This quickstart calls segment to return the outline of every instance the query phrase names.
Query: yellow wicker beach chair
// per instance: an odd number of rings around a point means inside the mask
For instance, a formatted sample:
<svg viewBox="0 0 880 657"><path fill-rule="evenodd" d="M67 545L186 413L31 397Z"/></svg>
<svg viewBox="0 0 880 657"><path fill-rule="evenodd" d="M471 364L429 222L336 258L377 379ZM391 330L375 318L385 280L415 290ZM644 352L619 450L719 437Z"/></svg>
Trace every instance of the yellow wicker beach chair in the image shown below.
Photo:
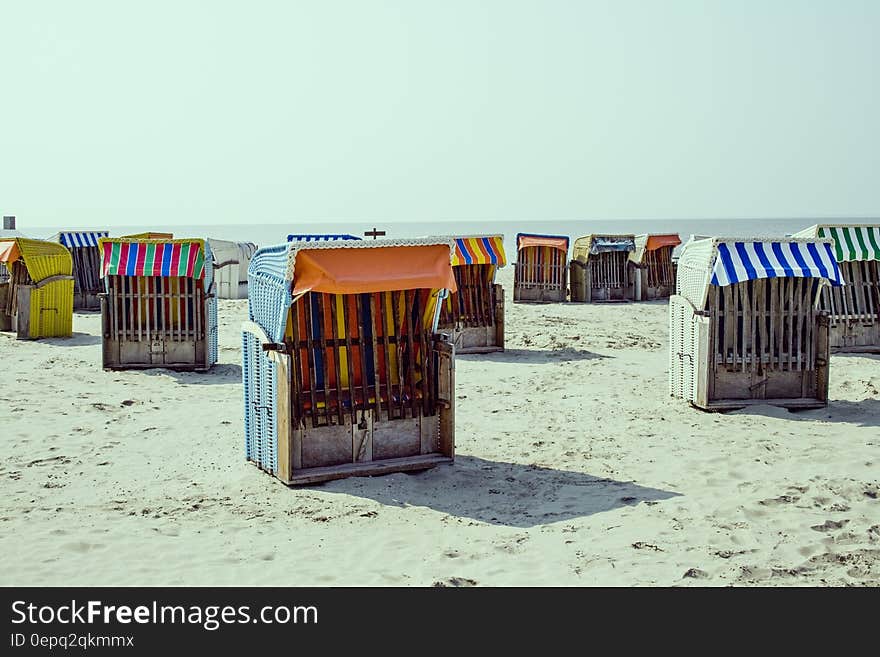
<svg viewBox="0 0 880 657"><path fill-rule="evenodd" d="M72 260L70 252L58 242L20 238L0 240L0 260L8 270L8 277L5 282L0 282L0 330L14 331L20 339L34 339L44 337L67 337L72 335L73 297L74 280L72 274Z"/></svg>

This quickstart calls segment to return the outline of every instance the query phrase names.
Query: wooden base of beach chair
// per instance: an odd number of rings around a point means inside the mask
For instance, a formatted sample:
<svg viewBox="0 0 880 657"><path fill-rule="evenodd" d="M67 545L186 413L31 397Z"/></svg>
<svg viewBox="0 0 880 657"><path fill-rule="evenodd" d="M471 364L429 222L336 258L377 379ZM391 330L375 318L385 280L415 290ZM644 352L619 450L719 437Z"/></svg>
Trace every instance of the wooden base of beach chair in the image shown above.
<svg viewBox="0 0 880 657"><path fill-rule="evenodd" d="M490 353L504 350L503 341L498 345L497 327L493 325L494 326L463 328L452 333L452 338L455 345L455 350L457 354L465 354Z"/></svg>
<svg viewBox="0 0 880 657"><path fill-rule="evenodd" d="M635 300L635 284L630 278L625 259L626 253L604 253L596 255L593 260L585 264L575 260L571 261L569 269L572 302L581 303L622 302ZM616 256L614 259L604 256Z"/></svg>
<svg viewBox="0 0 880 657"><path fill-rule="evenodd" d="M137 341L119 341L106 338L103 341L103 368L109 370L162 368L180 371L206 371L211 368L207 363L207 341L173 341L167 340Z"/></svg>
<svg viewBox="0 0 880 657"><path fill-rule="evenodd" d="M832 316L829 337L832 353L880 353L880 318L874 322L856 321Z"/></svg>
<svg viewBox="0 0 880 657"><path fill-rule="evenodd" d="M827 287L821 292L820 307L829 314L830 326L830 335L829 339L832 353L880 353L880 261L852 261L838 263L845 285L835 287Z"/></svg>
<svg viewBox="0 0 880 657"><path fill-rule="evenodd" d="M0 283L0 331L11 331L13 324L13 316L7 313L7 308L9 304L9 297L11 293L11 285L6 281L5 283Z"/></svg>
<svg viewBox="0 0 880 657"><path fill-rule="evenodd" d="M559 288L551 288L519 287L514 285L514 303L526 303L539 304L560 303L566 301L566 293L565 289Z"/></svg>
<svg viewBox="0 0 880 657"><path fill-rule="evenodd" d="M662 287L650 287L643 289L642 297L641 300L649 301L652 300L666 299L675 293L674 287L660 286Z"/></svg>
<svg viewBox="0 0 880 657"><path fill-rule="evenodd" d="M399 472L418 471L430 469L442 464L452 464L454 459L440 455L420 456L395 458L369 463L350 463L332 466L311 468L299 470L287 480L281 479L282 483L291 486L305 485L340 479L349 477L376 476Z"/></svg>
<svg viewBox="0 0 880 657"><path fill-rule="evenodd" d="M696 406L704 410L720 412L738 410L754 406L762 405L766 405L784 408L790 410L804 410L817 409L827 407L827 402L825 401L810 399L783 399L730 400L722 400L710 402L707 406Z"/></svg>

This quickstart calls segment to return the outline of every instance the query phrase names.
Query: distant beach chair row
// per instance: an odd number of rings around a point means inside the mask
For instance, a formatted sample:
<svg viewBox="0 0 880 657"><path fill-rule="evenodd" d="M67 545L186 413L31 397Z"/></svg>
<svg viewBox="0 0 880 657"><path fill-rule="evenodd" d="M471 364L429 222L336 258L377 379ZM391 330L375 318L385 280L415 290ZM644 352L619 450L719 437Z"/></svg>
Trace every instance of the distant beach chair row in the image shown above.
<svg viewBox="0 0 880 657"><path fill-rule="evenodd" d="M504 295L494 276L507 263L501 235L366 241L344 235L291 236L288 243L259 249L248 258L248 320L241 329L246 458L289 485L350 476L427 468L454 459L455 353L504 349ZM572 261L568 261L568 237L548 235L518 235L514 300L538 302L565 301L569 271L579 300L645 299L670 294L669 393L705 410L725 410L762 402L793 408L811 408L827 404L829 353L838 339L837 349L880 350L876 337L880 313L880 226L812 226L803 236L780 238L693 238L683 247L676 267L671 265L677 235L593 235L576 240ZM216 267L227 266L213 252L210 240L152 237L97 238L105 290L101 295L105 367L209 368L217 359ZM0 305L7 317L55 317L39 331L63 333L62 313L49 313L46 299L61 295L72 309L74 281L70 251L60 243L17 239L0 241L0 257L12 274L0 289ZM30 309L26 314L10 298Z"/></svg>
<svg viewBox="0 0 880 657"><path fill-rule="evenodd" d="M575 239L572 251L572 259L568 260L569 238L564 236L519 233L517 237L517 260L515 272L514 301L521 303L546 303L570 301L584 303L634 301L642 301L668 297L675 289L675 264L672 258L674 248L682 242L677 234L594 234Z"/></svg>
<svg viewBox="0 0 880 657"><path fill-rule="evenodd" d="M216 298L243 298L247 296L247 267L257 245L219 240L174 240L172 233L147 232L110 239L107 231L61 231L48 241L22 237L0 238L0 330L14 331L20 339L72 336L72 311L102 309L106 367L153 366L205 369L214 361L204 347L203 328L209 336L216 326ZM204 299L207 310L197 310ZM179 261L183 249L184 264Z"/></svg>

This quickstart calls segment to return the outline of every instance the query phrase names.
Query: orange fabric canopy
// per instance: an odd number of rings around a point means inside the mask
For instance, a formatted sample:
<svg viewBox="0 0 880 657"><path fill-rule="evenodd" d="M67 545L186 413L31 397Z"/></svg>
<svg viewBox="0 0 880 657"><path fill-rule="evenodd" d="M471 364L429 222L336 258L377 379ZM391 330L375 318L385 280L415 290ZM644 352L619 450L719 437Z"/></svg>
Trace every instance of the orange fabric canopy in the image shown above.
<svg viewBox="0 0 880 657"><path fill-rule="evenodd" d="M666 234L664 235L650 235L648 236L645 248L646 251L652 251L667 246L676 246L681 244L681 240L677 234Z"/></svg>
<svg viewBox="0 0 880 657"><path fill-rule="evenodd" d="M0 262L12 262L17 261L20 257L20 251L16 240L6 240L0 241Z"/></svg>
<svg viewBox="0 0 880 657"><path fill-rule="evenodd" d="M303 249L296 251L294 270L293 295L312 291L336 294L370 293L392 290L417 289L447 289L453 292L457 290L450 259L450 249L448 245L398 246L367 248Z"/></svg>
<svg viewBox="0 0 880 657"><path fill-rule="evenodd" d="M567 252L568 248L568 239L564 237L541 236L531 235L521 235L518 240L517 249L519 250L528 247L538 246L539 247L549 247Z"/></svg>

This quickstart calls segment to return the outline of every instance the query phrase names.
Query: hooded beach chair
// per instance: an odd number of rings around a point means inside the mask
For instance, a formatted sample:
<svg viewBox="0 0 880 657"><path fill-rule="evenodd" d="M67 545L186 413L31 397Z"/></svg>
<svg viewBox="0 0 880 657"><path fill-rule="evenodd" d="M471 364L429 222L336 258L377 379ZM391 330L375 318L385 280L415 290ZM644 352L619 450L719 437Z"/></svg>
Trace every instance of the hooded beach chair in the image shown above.
<svg viewBox="0 0 880 657"><path fill-rule="evenodd" d="M819 307L829 313L831 350L838 352L859 352L880 353L880 224L821 224L813 226L795 235L807 237L831 238L834 244L834 253L844 282L843 286L823 288Z"/></svg>
<svg viewBox="0 0 880 657"><path fill-rule="evenodd" d="M565 301L567 293L567 261L569 242L569 237L519 233L517 237L517 259L514 272L514 302L548 303Z"/></svg>
<svg viewBox="0 0 880 657"><path fill-rule="evenodd" d="M101 307L98 295L103 291L100 269L100 256L98 246L98 239L108 236L108 231L63 231L56 234L52 239L66 247L71 252L73 267L72 274L74 278L74 297L73 306L75 310L97 310Z"/></svg>
<svg viewBox="0 0 880 657"><path fill-rule="evenodd" d="M635 236L635 248L629 255L633 275L634 299L640 301L666 298L675 293L676 264L673 260L673 250L682 242L678 234L643 234Z"/></svg>
<svg viewBox="0 0 880 657"><path fill-rule="evenodd" d="M504 350L504 293L501 285L494 282L497 270L507 264L503 244L503 237L499 235L480 236L463 236L454 238L455 250L452 265L458 290L450 295L442 304L440 318L440 329L451 331L457 353L485 353Z"/></svg>
<svg viewBox="0 0 880 657"><path fill-rule="evenodd" d="M101 295L103 342L103 366L108 369L149 368L161 367L178 370L207 370L217 361L217 304L213 281L212 254L203 239L155 239L103 238L98 241L101 254L101 270L106 290Z"/></svg>
<svg viewBox="0 0 880 657"><path fill-rule="evenodd" d="M633 268L630 263L630 255L635 251L635 236L631 234L597 234L581 237L575 240L572 251L572 260L570 264L571 288L571 301L576 302L625 301L635 299L635 290Z"/></svg>
<svg viewBox="0 0 880 657"><path fill-rule="evenodd" d="M243 369L246 458L287 484L302 484L357 475L370 475L427 468L452 461L454 454L454 347L448 335L436 333L442 298L456 287L451 265L453 250L451 240L433 239L297 242L258 249L249 269L249 321L243 325Z"/></svg>
<svg viewBox="0 0 880 657"><path fill-rule="evenodd" d="M249 242L236 242L209 238L208 243L213 259L214 280L217 297L223 299L242 299L247 298L247 272L250 261L258 247L254 244Z"/></svg>
<svg viewBox="0 0 880 657"><path fill-rule="evenodd" d="M840 286L841 278L830 240L811 238L717 238L689 241L682 250L678 265L677 294L670 297L670 393L706 410L728 410L756 404L768 404L790 408L817 408L827 405L829 356L828 315L817 308L821 290L828 284Z"/></svg>
<svg viewBox="0 0 880 657"><path fill-rule="evenodd" d="M6 274L0 282L0 330L15 332L20 339L33 339L47 337L67 337L72 335L73 299L74 280L72 274L72 261L70 252L58 242L17 237L9 239L0 239L0 262L6 267Z"/></svg>

